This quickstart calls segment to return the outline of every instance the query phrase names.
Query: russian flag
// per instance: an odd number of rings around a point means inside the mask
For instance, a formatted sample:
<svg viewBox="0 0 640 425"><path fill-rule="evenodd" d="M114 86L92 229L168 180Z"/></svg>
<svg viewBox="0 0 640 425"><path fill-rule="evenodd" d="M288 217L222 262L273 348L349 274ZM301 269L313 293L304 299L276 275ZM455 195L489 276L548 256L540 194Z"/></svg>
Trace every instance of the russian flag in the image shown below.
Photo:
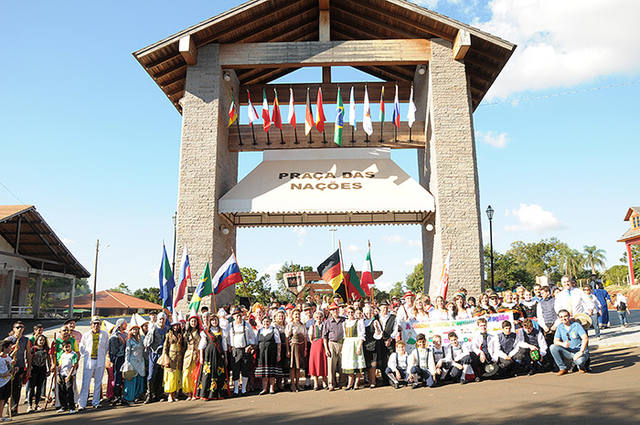
<svg viewBox="0 0 640 425"><path fill-rule="evenodd" d="M214 294L218 294L226 288L243 281L240 269L236 261L234 253L232 254L224 264L217 271L212 280L214 287Z"/></svg>
<svg viewBox="0 0 640 425"><path fill-rule="evenodd" d="M188 280L191 280L191 274L189 258L187 248L185 245L183 252L179 275L178 288L174 301L174 307L176 307L179 301L185 296L187 285Z"/></svg>

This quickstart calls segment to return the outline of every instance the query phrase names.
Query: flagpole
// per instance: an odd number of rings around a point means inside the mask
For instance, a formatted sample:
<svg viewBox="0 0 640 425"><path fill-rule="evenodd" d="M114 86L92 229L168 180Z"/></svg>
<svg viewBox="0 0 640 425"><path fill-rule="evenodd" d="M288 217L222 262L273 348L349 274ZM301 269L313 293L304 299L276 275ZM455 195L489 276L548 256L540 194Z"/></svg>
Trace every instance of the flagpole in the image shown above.
<svg viewBox="0 0 640 425"><path fill-rule="evenodd" d="M324 127L322 133L323 135L323 142L321 143L325 144L327 143L325 133Z"/></svg>
<svg viewBox="0 0 640 425"><path fill-rule="evenodd" d="M374 303L374 286L376 285L372 285L370 288L371 291L370 292L372 306ZM368 240L368 252L370 256L371 247L370 240ZM372 279L375 283L374 278L374 273L373 266L371 272ZM370 260L370 264L372 265L372 263Z"/></svg>
<svg viewBox="0 0 640 425"><path fill-rule="evenodd" d="M236 121L238 131L239 145L241 146L243 145L240 130L239 118L240 112L240 107L238 104L237 109L237 117L235 121ZM231 89L233 97L233 88L232 91Z"/></svg>
<svg viewBox="0 0 640 425"><path fill-rule="evenodd" d="M351 143L353 144L355 143L354 134L354 127L355 126L351 125L351 130L352 128L351 134L352 132L352 138Z"/></svg>
<svg viewBox="0 0 640 425"><path fill-rule="evenodd" d="M232 253L234 257L235 262L238 266L238 269L240 272L241 277L243 286L246 292L248 293L246 285L246 281L245 283L244 278L240 269L240 267L234 250L232 247Z"/></svg>
<svg viewBox="0 0 640 425"><path fill-rule="evenodd" d="M266 132L267 139L267 143L265 144L270 145L271 145L269 134L268 129Z"/></svg>
<svg viewBox="0 0 640 425"><path fill-rule="evenodd" d="M380 124L381 130L380 142L383 143L384 141L383 135L383 131L384 119L382 119Z"/></svg>
<svg viewBox="0 0 640 425"><path fill-rule="evenodd" d="M217 305L216 296L215 292L216 288L213 288L213 280L211 281L212 291L213 309L214 309L213 314L216 315L217 315L217 310L218 312ZM210 266L210 270L211 270L212 262L212 256L210 256L210 260L209 262Z"/></svg>
<svg viewBox="0 0 640 425"><path fill-rule="evenodd" d="M295 139L294 144L299 144L297 136L297 130L295 125L293 126L294 130L294 137Z"/></svg>
<svg viewBox="0 0 640 425"><path fill-rule="evenodd" d="M349 302L349 289L346 282L344 272L343 260L342 255L341 242L339 239L339 255L341 272L343 277L343 280L345 288L346 304L350 303Z"/></svg>
<svg viewBox="0 0 640 425"><path fill-rule="evenodd" d="M283 134L282 129L278 129L280 130L281 142L280 144L282 145L285 144L283 137Z"/></svg>
<svg viewBox="0 0 640 425"><path fill-rule="evenodd" d="M256 139L255 136L254 127L252 123L250 123L251 131L252 133L253 145L257 145Z"/></svg>

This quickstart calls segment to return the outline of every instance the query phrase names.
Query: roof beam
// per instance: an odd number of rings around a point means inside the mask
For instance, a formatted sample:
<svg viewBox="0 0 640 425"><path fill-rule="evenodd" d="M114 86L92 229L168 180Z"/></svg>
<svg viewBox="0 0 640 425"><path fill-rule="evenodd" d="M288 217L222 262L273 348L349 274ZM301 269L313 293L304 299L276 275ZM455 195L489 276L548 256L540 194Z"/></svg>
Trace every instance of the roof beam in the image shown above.
<svg viewBox="0 0 640 425"><path fill-rule="evenodd" d="M221 44L219 51L220 65L224 68L241 68L268 67L272 68L334 66L396 65L416 65L428 62L430 58L430 42L425 39L398 39L394 40L366 40L287 42L262 43Z"/></svg>
<svg viewBox="0 0 640 425"><path fill-rule="evenodd" d="M467 30L459 29L454 41L453 46L453 55L455 60L462 60L465 56L471 45L471 38L470 34Z"/></svg>
<svg viewBox="0 0 640 425"><path fill-rule="evenodd" d="M187 35L179 39L179 50L180 54L188 65L195 65L197 62L197 49L195 41L191 35Z"/></svg>

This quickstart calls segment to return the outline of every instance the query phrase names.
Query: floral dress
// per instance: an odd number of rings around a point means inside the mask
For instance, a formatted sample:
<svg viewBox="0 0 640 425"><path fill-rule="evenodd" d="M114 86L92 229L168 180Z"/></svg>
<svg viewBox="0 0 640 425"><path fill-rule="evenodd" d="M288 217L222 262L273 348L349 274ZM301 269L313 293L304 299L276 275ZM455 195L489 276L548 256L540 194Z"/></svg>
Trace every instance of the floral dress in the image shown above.
<svg viewBox="0 0 640 425"><path fill-rule="evenodd" d="M221 330L219 329L209 329L201 332L201 338L199 348L203 350L203 356L197 383L195 396L199 398L208 400L225 398L229 396L229 389L227 379L228 373L224 356L226 349L226 343Z"/></svg>

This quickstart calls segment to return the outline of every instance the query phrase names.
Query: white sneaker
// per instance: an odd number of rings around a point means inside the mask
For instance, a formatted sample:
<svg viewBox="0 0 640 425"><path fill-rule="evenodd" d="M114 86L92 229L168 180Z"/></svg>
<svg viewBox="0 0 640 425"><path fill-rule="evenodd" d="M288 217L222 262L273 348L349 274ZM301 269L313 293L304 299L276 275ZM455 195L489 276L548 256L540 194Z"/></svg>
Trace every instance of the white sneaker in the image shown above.
<svg viewBox="0 0 640 425"><path fill-rule="evenodd" d="M87 408L85 407L79 406L77 410L78 412L83 411Z"/></svg>
<svg viewBox="0 0 640 425"><path fill-rule="evenodd" d="M65 413L66 411L66 409L62 408L61 408L57 410L57 413Z"/></svg>
<svg viewBox="0 0 640 425"><path fill-rule="evenodd" d="M72 409L67 413L72 414L76 413L76 411Z"/></svg>

